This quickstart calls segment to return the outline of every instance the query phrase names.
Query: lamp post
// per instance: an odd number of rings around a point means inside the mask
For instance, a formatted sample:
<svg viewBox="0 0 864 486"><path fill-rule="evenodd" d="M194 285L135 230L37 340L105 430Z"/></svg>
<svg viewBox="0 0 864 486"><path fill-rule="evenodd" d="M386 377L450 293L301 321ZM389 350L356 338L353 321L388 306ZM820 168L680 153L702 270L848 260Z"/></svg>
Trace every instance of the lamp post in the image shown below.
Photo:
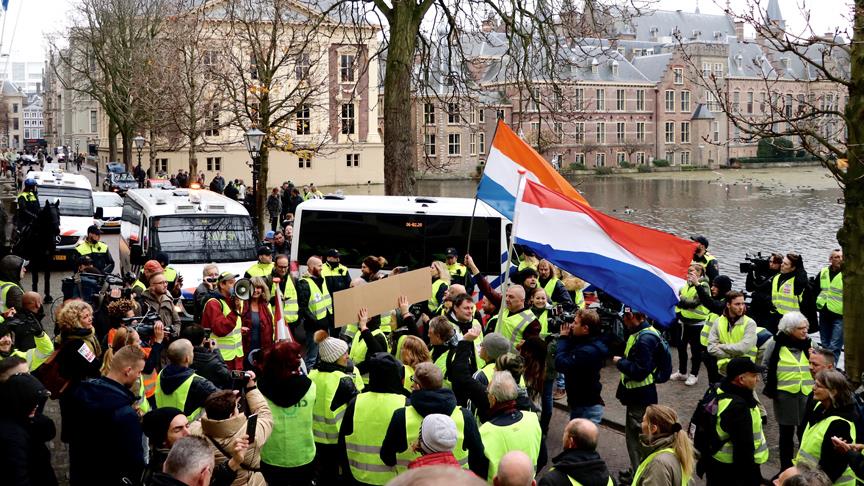
<svg viewBox="0 0 864 486"><path fill-rule="evenodd" d="M139 135L133 139L134 145L137 150L138 162L138 166L139 172L141 169L141 160L142 150L144 145L146 141L143 137Z"/></svg>
<svg viewBox="0 0 864 486"><path fill-rule="evenodd" d="M97 138L93 140L93 145L96 153L95 158L95 165L96 169L95 176L95 180L97 187L99 184L99 171L100 163L98 151L99 145L99 139Z"/></svg>
<svg viewBox="0 0 864 486"><path fill-rule="evenodd" d="M260 168L260 150L265 134L256 128L251 128L245 135L246 147L253 162L252 169L252 176L253 210L252 219L255 233L258 237L259 227L258 222L259 218L258 197L258 179Z"/></svg>
<svg viewBox="0 0 864 486"><path fill-rule="evenodd" d="M79 154L79 144L80 142L77 138L74 142L75 148L75 150L74 157L75 155L76 165L78 160ZM79 173L80 171L80 166L78 169Z"/></svg>

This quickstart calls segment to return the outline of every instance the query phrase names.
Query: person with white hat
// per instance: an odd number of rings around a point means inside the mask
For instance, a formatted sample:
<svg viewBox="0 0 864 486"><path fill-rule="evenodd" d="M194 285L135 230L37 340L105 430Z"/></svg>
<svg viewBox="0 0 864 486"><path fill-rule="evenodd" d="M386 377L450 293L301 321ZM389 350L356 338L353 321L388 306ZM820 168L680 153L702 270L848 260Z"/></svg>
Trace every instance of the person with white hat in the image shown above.
<svg viewBox="0 0 864 486"><path fill-rule="evenodd" d="M457 432L456 425L451 417L441 414L429 414L422 420L417 442L412 444L412 448L421 455L408 464L408 469L413 469L426 466L441 465L452 467L461 468L460 464L453 454L457 441Z"/></svg>

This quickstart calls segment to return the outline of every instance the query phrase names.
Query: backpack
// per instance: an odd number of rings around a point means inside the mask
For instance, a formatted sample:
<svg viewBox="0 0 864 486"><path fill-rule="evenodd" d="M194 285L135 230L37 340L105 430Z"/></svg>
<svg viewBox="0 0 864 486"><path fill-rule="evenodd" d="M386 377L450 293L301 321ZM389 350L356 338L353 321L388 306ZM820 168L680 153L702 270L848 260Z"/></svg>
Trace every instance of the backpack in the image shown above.
<svg viewBox="0 0 864 486"><path fill-rule="evenodd" d="M62 377L60 373L60 363L57 357L61 349L57 349L48 357L46 361L30 373L39 380L50 393L50 399L59 399L68 386L70 381Z"/></svg>
<svg viewBox="0 0 864 486"><path fill-rule="evenodd" d="M656 349L654 354L655 368L653 375L655 384L661 384L669 381L673 370L671 354L668 341L658 334L656 336L660 342Z"/></svg>
<svg viewBox="0 0 864 486"><path fill-rule="evenodd" d="M722 445L717 435L716 430L719 400L723 394L719 389L719 384L715 383L710 385L698 403L691 418L688 429L688 435L693 442L693 446L699 453L699 464L704 466L704 462L720 449Z"/></svg>

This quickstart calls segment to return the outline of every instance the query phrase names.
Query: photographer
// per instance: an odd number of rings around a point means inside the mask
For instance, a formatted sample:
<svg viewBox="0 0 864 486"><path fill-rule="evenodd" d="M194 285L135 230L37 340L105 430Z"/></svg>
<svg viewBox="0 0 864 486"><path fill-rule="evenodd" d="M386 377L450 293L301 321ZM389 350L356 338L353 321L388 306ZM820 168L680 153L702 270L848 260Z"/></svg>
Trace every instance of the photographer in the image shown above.
<svg viewBox="0 0 864 486"><path fill-rule="evenodd" d="M193 324L183 328L179 337L183 339L188 339L193 346L193 360L190 366L198 375L209 380L217 387L221 389L228 389L231 385L231 375L226 364L208 336L206 330L197 324Z"/></svg>
<svg viewBox="0 0 864 486"><path fill-rule="evenodd" d="M748 315L761 324L771 312L771 282L775 275L780 272L783 256L777 253L773 253L768 257L764 258L759 254L746 257L746 262L739 265L740 273L746 273L745 289L751 293L751 301L748 307Z"/></svg>
<svg viewBox="0 0 864 486"><path fill-rule="evenodd" d="M574 315L564 315L557 343L555 358L555 367L557 371L564 374L571 419L583 418L599 424L603 414L604 403L601 397L602 385L600 379L600 371L605 365L606 360L610 355L609 347L601 335L601 320L596 310L581 309Z"/></svg>
<svg viewBox="0 0 864 486"><path fill-rule="evenodd" d="M195 322L200 322L205 304L211 293L216 292L219 273L218 266L214 264L208 264L203 267L202 274L202 281L195 290L193 295L194 309L194 318Z"/></svg>
<svg viewBox="0 0 864 486"><path fill-rule="evenodd" d="M182 410L189 419L194 421L200 416L203 405L207 397L218 390L215 385L205 378L199 376L190 368L194 355L192 343L186 339L178 339L169 345L167 355L170 363L159 373L155 393L155 400L157 408L168 407L174 407Z"/></svg>
<svg viewBox="0 0 864 486"><path fill-rule="evenodd" d="M174 306L174 302L169 292L168 285L169 283L164 273L158 272L151 276L149 280L149 286L147 290L143 291L139 297L143 308L147 309L146 314L154 313L158 313L160 319L165 326L171 329L179 329L181 324L179 316Z"/></svg>

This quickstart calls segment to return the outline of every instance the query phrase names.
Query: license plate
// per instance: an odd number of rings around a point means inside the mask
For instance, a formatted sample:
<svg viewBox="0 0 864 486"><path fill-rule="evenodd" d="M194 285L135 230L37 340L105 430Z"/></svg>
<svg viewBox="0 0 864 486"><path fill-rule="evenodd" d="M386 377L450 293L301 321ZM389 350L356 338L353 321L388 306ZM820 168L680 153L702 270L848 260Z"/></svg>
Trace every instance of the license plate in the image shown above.
<svg viewBox="0 0 864 486"><path fill-rule="evenodd" d="M68 256L60 254L58 255L54 255L53 258L54 260L59 261L64 261L68 258L66 257Z"/></svg>

